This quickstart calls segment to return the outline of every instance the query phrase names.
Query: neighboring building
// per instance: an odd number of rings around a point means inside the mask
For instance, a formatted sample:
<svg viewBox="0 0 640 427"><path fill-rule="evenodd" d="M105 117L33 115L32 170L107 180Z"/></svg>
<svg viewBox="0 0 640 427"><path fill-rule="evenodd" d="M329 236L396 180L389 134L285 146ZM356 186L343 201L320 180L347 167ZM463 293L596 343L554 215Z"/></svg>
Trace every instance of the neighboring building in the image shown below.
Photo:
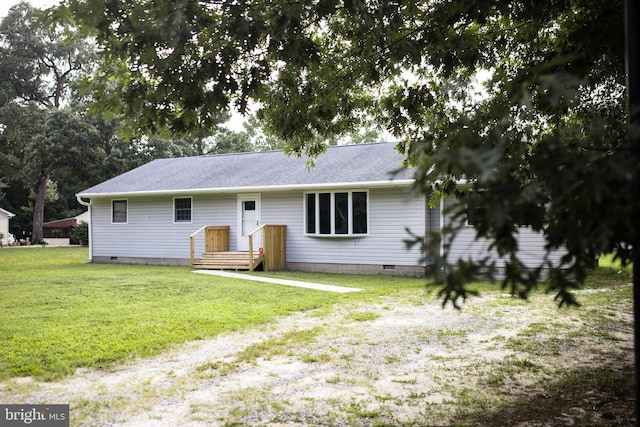
<svg viewBox="0 0 640 427"><path fill-rule="evenodd" d="M0 234L3 236L0 240L1 246L5 246L11 242L9 230L9 222L10 218L14 217L16 215L1 208L0 209Z"/></svg>
<svg viewBox="0 0 640 427"><path fill-rule="evenodd" d="M286 225L286 265L287 269L308 271L424 275L428 267L418 247L407 249L405 242L413 234L422 236L429 231L438 231L444 223L443 205L430 209L427 196L412 193L413 170L401 167L404 157L395 150L395 142L331 147L317 158L313 167L309 167L305 158L289 157L277 151L231 154L156 160L79 193L78 200L90 207L90 259L95 262L115 262L190 265L190 236L205 226L217 226L226 233L225 251L248 251L248 233L263 224ZM462 257L485 251L486 243L473 241L474 230L470 227L458 237L454 253ZM535 257L543 253L542 237L524 229L521 234L525 251ZM197 236L195 245L199 253L204 251L204 237Z"/></svg>
<svg viewBox="0 0 640 427"><path fill-rule="evenodd" d="M67 246L71 244L77 244L80 243L72 240L72 231L75 226L81 222L89 223L89 212L85 211L77 216L43 223L43 238L50 246Z"/></svg>

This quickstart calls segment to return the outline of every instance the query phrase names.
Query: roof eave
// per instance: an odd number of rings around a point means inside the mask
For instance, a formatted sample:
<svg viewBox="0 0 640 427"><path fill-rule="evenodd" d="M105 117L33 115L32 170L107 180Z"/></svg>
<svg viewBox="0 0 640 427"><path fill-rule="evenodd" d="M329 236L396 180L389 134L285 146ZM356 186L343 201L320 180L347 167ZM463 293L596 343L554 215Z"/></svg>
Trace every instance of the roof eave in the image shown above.
<svg viewBox="0 0 640 427"><path fill-rule="evenodd" d="M101 192L97 193L85 192L78 193L77 196L84 198L107 197L149 196L208 194L243 193L300 190L336 189L345 188L376 188L399 187L405 187L413 185L415 181L414 179L405 179L401 180L374 181L360 182L328 183L299 184L291 185L253 186L214 188L181 189L169 190L156 190L140 191L118 192Z"/></svg>
<svg viewBox="0 0 640 427"><path fill-rule="evenodd" d="M16 214L13 214L13 213L1 208L0 207L0 212L4 212L8 217L8 218L12 218L16 216Z"/></svg>

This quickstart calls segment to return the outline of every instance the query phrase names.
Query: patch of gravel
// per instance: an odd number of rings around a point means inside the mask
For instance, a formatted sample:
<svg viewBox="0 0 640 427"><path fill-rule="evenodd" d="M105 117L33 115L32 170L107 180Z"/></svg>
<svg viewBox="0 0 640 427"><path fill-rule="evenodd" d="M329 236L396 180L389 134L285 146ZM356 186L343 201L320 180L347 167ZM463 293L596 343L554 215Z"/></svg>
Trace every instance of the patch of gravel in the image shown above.
<svg viewBox="0 0 640 427"><path fill-rule="evenodd" d="M449 425L463 407L479 407L491 411L512 403L522 396L543 396L548 382L558 370L610 363L633 366L633 338L629 313L623 312L612 322L613 340L569 334L583 329L582 321L571 311L557 311L547 299L540 305L521 303L504 304L493 298L475 298L469 310L444 309L431 299L388 297L378 305L339 305L330 314L300 313L281 319L276 323L242 333L227 334L181 346L154 358L137 360L108 371L84 369L58 382L45 383L23 378L0 383L0 402L71 403L72 426L150 426L295 425ZM550 321L562 323L562 334L557 340L568 345L548 350L549 339L539 341L542 351L536 356L514 349L506 343L533 324ZM289 332L313 330L313 339L293 343L286 351L259 354L256 359L242 359L243 351L254 345L280 339ZM562 424L584 416L579 404L574 411L563 415ZM496 376L506 370L507 375Z"/></svg>

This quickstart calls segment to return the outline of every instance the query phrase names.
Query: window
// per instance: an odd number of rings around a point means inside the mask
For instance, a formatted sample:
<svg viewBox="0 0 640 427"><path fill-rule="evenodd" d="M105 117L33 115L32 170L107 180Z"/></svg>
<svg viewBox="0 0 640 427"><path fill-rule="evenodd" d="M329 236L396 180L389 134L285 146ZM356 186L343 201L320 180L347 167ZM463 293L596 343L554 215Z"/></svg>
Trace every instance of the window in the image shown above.
<svg viewBox="0 0 640 427"><path fill-rule="evenodd" d="M112 223L127 223L127 210L128 210L127 206L128 204L127 200L112 200Z"/></svg>
<svg viewBox="0 0 640 427"><path fill-rule="evenodd" d="M174 222L192 222L192 200L189 196L188 198L174 198Z"/></svg>
<svg viewBox="0 0 640 427"><path fill-rule="evenodd" d="M368 233L368 223L367 200L367 192L352 192L352 209L354 213L353 218L353 234L364 234Z"/></svg>
<svg viewBox="0 0 640 427"><path fill-rule="evenodd" d="M480 224L486 215L486 208L481 204L481 200L479 195L475 194L468 194L465 206L466 212L466 226L475 226Z"/></svg>
<svg viewBox="0 0 640 427"><path fill-rule="evenodd" d="M349 214L348 207L349 206L348 199L348 193L335 193L334 196L335 203L334 206L334 228L335 234L348 234L349 218L348 219Z"/></svg>
<svg viewBox="0 0 640 427"><path fill-rule="evenodd" d="M305 193L305 234L332 236L341 236L364 235L368 233L368 220L367 191L341 191L337 192Z"/></svg>
<svg viewBox="0 0 640 427"><path fill-rule="evenodd" d="M467 220L466 225L469 226L474 226L479 224L481 219L484 212L481 208L475 208L473 209L469 209L467 212Z"/></svg>
<svg viewBox="0 0 640 427"><path fill-rule="evenodd" d="M306 215L306 233L312 234L316 233L316 193L306 194L306 205L305 209Z"/></svg>
<svg viewBox="0 0 640 427"><path fill-rule="evenodd" d="M319 207L318 205L319 213L318 217L319 229L319 234L331 234L331 193L318 193Z"/></svg>

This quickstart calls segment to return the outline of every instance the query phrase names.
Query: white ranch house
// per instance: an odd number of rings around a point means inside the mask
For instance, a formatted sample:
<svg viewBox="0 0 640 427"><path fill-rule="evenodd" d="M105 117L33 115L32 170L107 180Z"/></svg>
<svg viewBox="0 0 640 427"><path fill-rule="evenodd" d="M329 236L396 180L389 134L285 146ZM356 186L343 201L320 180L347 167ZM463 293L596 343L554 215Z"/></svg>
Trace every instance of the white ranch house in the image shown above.
<svg viewBox="0 0 640 427"><path fill-rule="evenodd" d="M444 202L436 208L429 208L427 196L412 194L413 170L400 168L404 157L395 150L395 142L331 147L315 161L315 167L309 169L305 158L289 157L278 151L230 154L156 160L79 193L77 199L90 208L90 261L104 263L137 263L204 266L210 268L241 269L240 261L212 261L213 253L245 254L251 249L252 254L268 256L277 252L277 260L264 263L266 267L308 271L424 275L428 268L418 248L408 250L404 242L409 236L406 230L418 235L439 230L444 222ZM470 227L455 240L454 256L486 255L487 242L475 241L475 231ZM544 254L542 237L523 228L520 233L522 255L531 262L539 260ZM258 228L249 247L249 234ZM270 230L271 225L275 231L276 244ZM265 259L257 259L251 268Z"/></svg>

